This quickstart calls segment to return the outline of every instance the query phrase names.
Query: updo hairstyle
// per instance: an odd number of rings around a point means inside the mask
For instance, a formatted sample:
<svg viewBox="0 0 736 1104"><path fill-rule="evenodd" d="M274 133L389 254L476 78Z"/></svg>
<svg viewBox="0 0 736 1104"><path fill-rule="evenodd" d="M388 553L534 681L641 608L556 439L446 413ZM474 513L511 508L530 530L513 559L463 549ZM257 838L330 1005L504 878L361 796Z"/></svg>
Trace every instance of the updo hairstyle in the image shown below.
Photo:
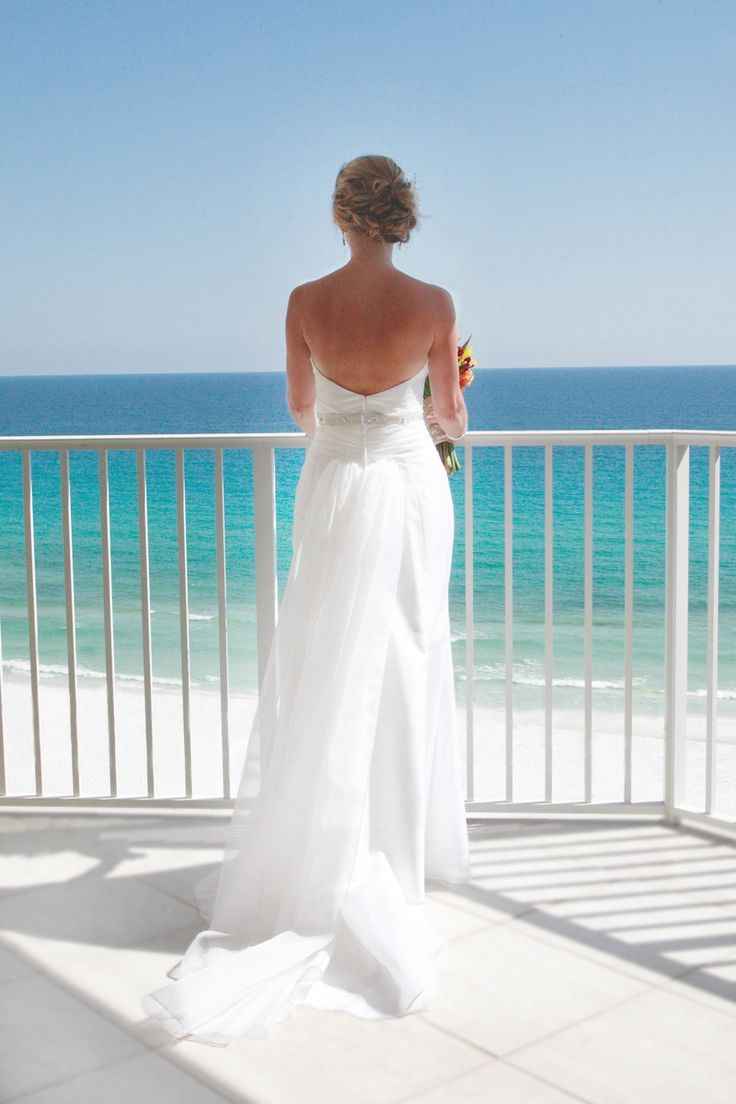
<svg viewBox="0 0 736 1104"><path fill-rule="evenodd" d="M418 220L418 203L415 189L395 161L388 157L377 155L363 155L343 164L338 174L332 199L333 219L341 231L352 230L374 241L406 243Z"/></svg>

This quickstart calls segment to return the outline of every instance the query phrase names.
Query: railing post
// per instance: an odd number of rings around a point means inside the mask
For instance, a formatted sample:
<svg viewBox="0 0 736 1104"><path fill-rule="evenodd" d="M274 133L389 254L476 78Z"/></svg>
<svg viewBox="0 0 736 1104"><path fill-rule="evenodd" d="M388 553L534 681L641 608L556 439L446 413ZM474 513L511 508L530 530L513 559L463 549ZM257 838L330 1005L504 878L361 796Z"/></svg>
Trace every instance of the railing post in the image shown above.
<svg viewBox="0 0 736 1104"><path fill-rule="evenodd" d="M226 554L225 507L223 450L220 446L214 449L215 469L216 543L218 586L218 622L220 682L221 728L221 753L223 780L223 797L230 799L231 794L229 726L229 679L228 656Z"/></svg>
<svg viewBox="0 0 736 1104"><path fill-rule="evenodd" d="M465 511L464 540L465 592L465 656L466 678L465 690L466 724L466 801L474 800L475 772L474 709L475 686L474 633L474 564L473 499L473 448L466 445L464 449L465 482L464 487Z"/></svg>
<svg viewBox="0 0 736 1104"><path fill-rule="evenodd" d="M278 646L272 654L279 611L277 566L277 552L275 458L275 448L264 445L252 449L253 475L254 532L256 592L256 620L259 698L258 711L262 713L264 701L271 704L271 715L262 715L258 724L259 752L262 771L267 765L273 748L265 742L267 732L276 730L278 707L271 695L261 698L270 659L274 670L269 676L278 688L280 684L280 654ZM294 534L292 530L292 546L294 542Z"/></svg>
<svg viewBox="0 0 736 1104"><path fill-rule="evenodd" d="M110 797L117 797L117 750L115 665L114 650L113 600L111 554L110 502L109 491L108 448L99 448L98 452L101 548L102 556L103 606L108 733L108 762Z"/></svg>
<svg viewBox="0 0 736 1104"><path fill-rule="evenodd" d="M584 548L583 584L584 594L584 626L583 631L584 651L584 801L589 804L592 800L592 759L593 753L592 700L593 606L593 452L591 443L584 446L584 504L583 508Z"/></svg>
<svg viewBox="0 0 736 1104"><path fill-rule="evenodd" d="M683 806L685 795L685 772L688 660L689 480L689 446L680 444L675 436L667 445L666 507L665 654L665 725L664 820L673 824L679 819L676 810Z"/></svg>
<svg viewBox="0 0 736 1104"><path fill-rule="evenodd" d="M187 510L185 456L185 448L176 448L176 491L179 610L181 671L182 689L182 718L183 724L185 793L190 797L192 786L191 709L191 675L188 580L187 535Z"/></svg>
<svg viewBox="0 0 736 1104"><path fill-rule="evenodd" d="M149 550L146 467L146 448L138 448L136 452L140 580L144 690L147 796L152 798L155 794L153 730L153 682L151 618Z"/></svg>
<svg viewBox="0 0 736 1104"><path fill-rule="evenodd" d="M514 743L513 688L513 626L514 622L513 601L513 454L511 445L504 445L504 627L505 649L505 725L506 779L505 802L513 801L514 767L513 757Z"/></svg>
<svg viewBox="0 0 736 1104"><path fill-rule="evenodd" d="M39 651L35 556L35 544L33 514L32 457L30 449L22 449L22 468L24 511L24 526L26 565L26 577L29 647L31 685L35 786L35 796L43 796L43 774L40 729Z"/></svg>
<svg viewBox="0 0 736 1104"><path fill-rule="evenodd" d="M552 800L553 774L553 679L554 668L553 645L553 625L554 613L553 590L554 541L553 460L553 445L547 444L544 448L544 498L545 516L544 539L544 655L545 677L544 689L545 777L545 792L544 801L549 804Z"/></svg>
<svg viewBox="0 0 736 1104"><path fill-rule="evenodd" d="M721 459L719 446L709 446L708 531L708 577L707 624L706 748L705 811L709 815L714 812L716 801L716 765L715 761L717 725L719 615L720 531L720 485Z"/></svg>
<svg viewBox="0 0 736 1104"><path fill-rule="evenodd" d="M2 664L2 620L0 617L0 795L6 796L5 750L4 727L3 712L3 687Z"/></svg>
<svg viewBox="0 0 736 1104"><path fill-rule="evenodd" d="M78 721L78 692L76 626L74 584L72 525L69 449L61 449L60 454L60 480L63 536L64 577L68 676L70 735L73 796L80 796Z"/></svg>
<svg viewBox="0 0 736 1104"><path fill-rule="evenodd" d="M275 457L274 449L267 446L253 447L253 483L257 637L258 671L259 690L261 689L278 616L278 588L277 583Z"/></svg>

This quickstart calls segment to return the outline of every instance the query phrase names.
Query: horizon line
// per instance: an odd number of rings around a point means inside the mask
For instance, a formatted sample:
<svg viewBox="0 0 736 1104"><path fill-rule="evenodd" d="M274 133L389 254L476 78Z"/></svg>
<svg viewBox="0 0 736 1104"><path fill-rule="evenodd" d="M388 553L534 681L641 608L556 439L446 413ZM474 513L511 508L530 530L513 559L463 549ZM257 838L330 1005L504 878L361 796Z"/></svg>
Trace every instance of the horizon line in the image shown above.
<svg viewBox="0 0 736 1104"><path fill-rule="evenodd" d="M184 370L171 369L152 371L145 370L89 372L82 371L64 372L40 372L0 373L0 379L98 378L103 377L201 375L226 376L267 374L281 376L286 376L286 369L260 369ZM600 371L636 368L644 369L665 368L736 368L736 363L727 363L682 363L583 365L525 365L476 368L475 372L552 371Z"/></svg>

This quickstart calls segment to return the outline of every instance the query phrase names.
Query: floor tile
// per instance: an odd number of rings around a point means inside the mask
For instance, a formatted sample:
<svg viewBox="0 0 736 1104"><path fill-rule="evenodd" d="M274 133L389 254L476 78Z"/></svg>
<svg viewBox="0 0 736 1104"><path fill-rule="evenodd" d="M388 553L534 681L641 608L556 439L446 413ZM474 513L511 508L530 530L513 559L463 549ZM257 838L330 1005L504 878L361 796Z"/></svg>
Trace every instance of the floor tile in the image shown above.
<svg viewBox="0 0 736 1104"><path fill-rule="evenodd" d="M450 941L463 937L471 932L484 929L489 921L481 915L457 908L430 892L425 895L425 910L427 918L436 928L440 934Z"/></svg>
<svg viewBox="0 0 736 1104"><path fill-rule="evenodd" d="M623 941L614 927L612 932L603 927L590 929L584 922L576 923L549 914L546 909L532 909L514 923L530 937L571 951L580 956L621 971L652 985L666 984L670 979L690 971L700 961L718 957L717 946L733 945L733 920L724 916L717 906L705 906L699 910L692 909L690 924L673 922L670 927L664 926L660 915L659 942L654 938L635 939L633 927ZM697 913L699 920L692 919Z"/></svg>
<svg viewBox="0 0 736 1104"><path fill-rule="evenodd" d="M497 1058L477 1069L411 1098L406 1104L579 1104L579 1099L559 1090L540 1080L510 1066L503 1060Z"/></svg>
<svg viewBox="0 0 736 1104"><path fill-rule="evenodd" d="M61 1079L84 1073L141 1051L143 1045L46 979L36 975L28 975L6 983L0 989L0 1100L6 1101L53 1084Z"/></svg>
<svg viewBox="0 0 736 1104"><path fill-rule="evenodd" d="M627 1104L641 1100L651 1104L729 1104L736 1098L736 1034L732 1017L661 989L653 989L518 1051L507 1059L510 1063L597 1104Z"/></svg>
<svg viewBox="0 0 736 1104"><path fill-rule="evenodd" d="M452 943L445 950L437 966L438 995L432 1008L426 1014L433 1023L483 1048L493 1055L500 1055L641 991L645 983L628 975L591 961L562 948L529 938L518 930L518 921L511 925L496 925Z"/></svg>
<svg viewBox="0 0 736 1104"><path fill-rule="evenodd" d="M45 885L49 883L55 884L83 876L95 870L99 865L99 856L81 853L72 849L65 849L63 843L57 841L47 850L38 848L39 839L33 838L35 846L24 853L0 854L0 898L27 889Z"/></svg>
<svg viewBox="0 0 736 1104"><path fill-rule="evenodd" d="M14 980L30 972L30 967L19 957L12 953L11 949L7 949L0 945L0 984L5 982Z"/></svg>
<svg viewBox="0 0 736 1104"><path fill-rule="evenodd" d="M528 910L530 906L528 903L501 897L476 880L453 889L441 889L431 888L430 892L434 898L452 907L474 915L486 923L503 923Z"/></svg>
<svg viewBox="0 0 736 1104"><path fill-rule="evenodd" d="M0 929L4 930L6 943L28 949L37 941L53 939L84 943L99 943L112 946L133 943L173 929L182 928L196 918L195 910L135 878L126 879L97 877L89 875L26 891L0 899Z"/></svg>
<svg viewBox="0 0 736 1104"><path fill-rule="evenodd" d="M130 1104L131 1100L138 1104L224 1104L225 1098L172 1063L151 1052L144 1052L89 1073L79 1075L23 1097L22 1104L101 1104Z"/></svg>
<svg viewBox="0 0 736 1104"><path fill-rule="evenodd" d="M196 1071L226 1094L240 1100L238 1093L261 1104L321 1104L339 1102L354 1104L393 1104L483 1064L485 1057L474 1048L439 1031L425 1020L426 1013L415 1013L392 1020L366 1021L345 1013L324 1012L299 1005L293 1018L277 1025L269 1039L235 1039L227 1047L213 1047L186 1040L173 1042L158 1052L166 1054L171 1048L191 1072Z"/></svg>
<svg viewBox="0 0 736 1104"><path fill-rule="evenodd" d="M736 1017L736 954L732 952L727 956L713 954L710 962L687 971L663 985L662 989L708 1005L726 1014Z"/></svg>
<svg viewBox="0 0 736 1104"><path fill-rule="evenodd" d="M157 1047L171 1038L149 1019L141 1004L141 996L169 982L167 973L181 958L185 950L200 928L198 924L193 924L183 930L163 933L149 941L142 941L131 947L48 939L33 942L29 947L36 969L81 1000L105 1015L150 1046Z"/></svg>

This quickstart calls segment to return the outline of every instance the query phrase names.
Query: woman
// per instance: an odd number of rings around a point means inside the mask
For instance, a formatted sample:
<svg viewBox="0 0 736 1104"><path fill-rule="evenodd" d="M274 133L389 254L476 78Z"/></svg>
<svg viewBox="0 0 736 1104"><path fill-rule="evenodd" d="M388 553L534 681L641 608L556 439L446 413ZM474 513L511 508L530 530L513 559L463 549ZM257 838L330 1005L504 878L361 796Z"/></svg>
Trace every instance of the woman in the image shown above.
<svg viewBox="0 0 736 1104"><path fill-rule="evenodd" d="M366 155L341 166L333 197L333 217L351 251L351 260L332 274L293 289L286 312L287 400L293 417L309 437L295 498L291 566L270 648L222 864L195 887L201 913L208 922L169 975L175 982L143 997L143 1006L170 1034L222 1046L238 1035L266 1036L301 1003L375 1019L427 1010L434 994L431 963L445 942L424 918L425 880L454 883L469 879L468 844L459 771L448 603L454 517L447 475L433 440L464 435L468 416L458 383L456 326L452 299L445 290L408 277L393 267L392 246L406 242L417 223L416 192L394 160ZM433 402L423 411L423 385L429 371Z"/></svg>

